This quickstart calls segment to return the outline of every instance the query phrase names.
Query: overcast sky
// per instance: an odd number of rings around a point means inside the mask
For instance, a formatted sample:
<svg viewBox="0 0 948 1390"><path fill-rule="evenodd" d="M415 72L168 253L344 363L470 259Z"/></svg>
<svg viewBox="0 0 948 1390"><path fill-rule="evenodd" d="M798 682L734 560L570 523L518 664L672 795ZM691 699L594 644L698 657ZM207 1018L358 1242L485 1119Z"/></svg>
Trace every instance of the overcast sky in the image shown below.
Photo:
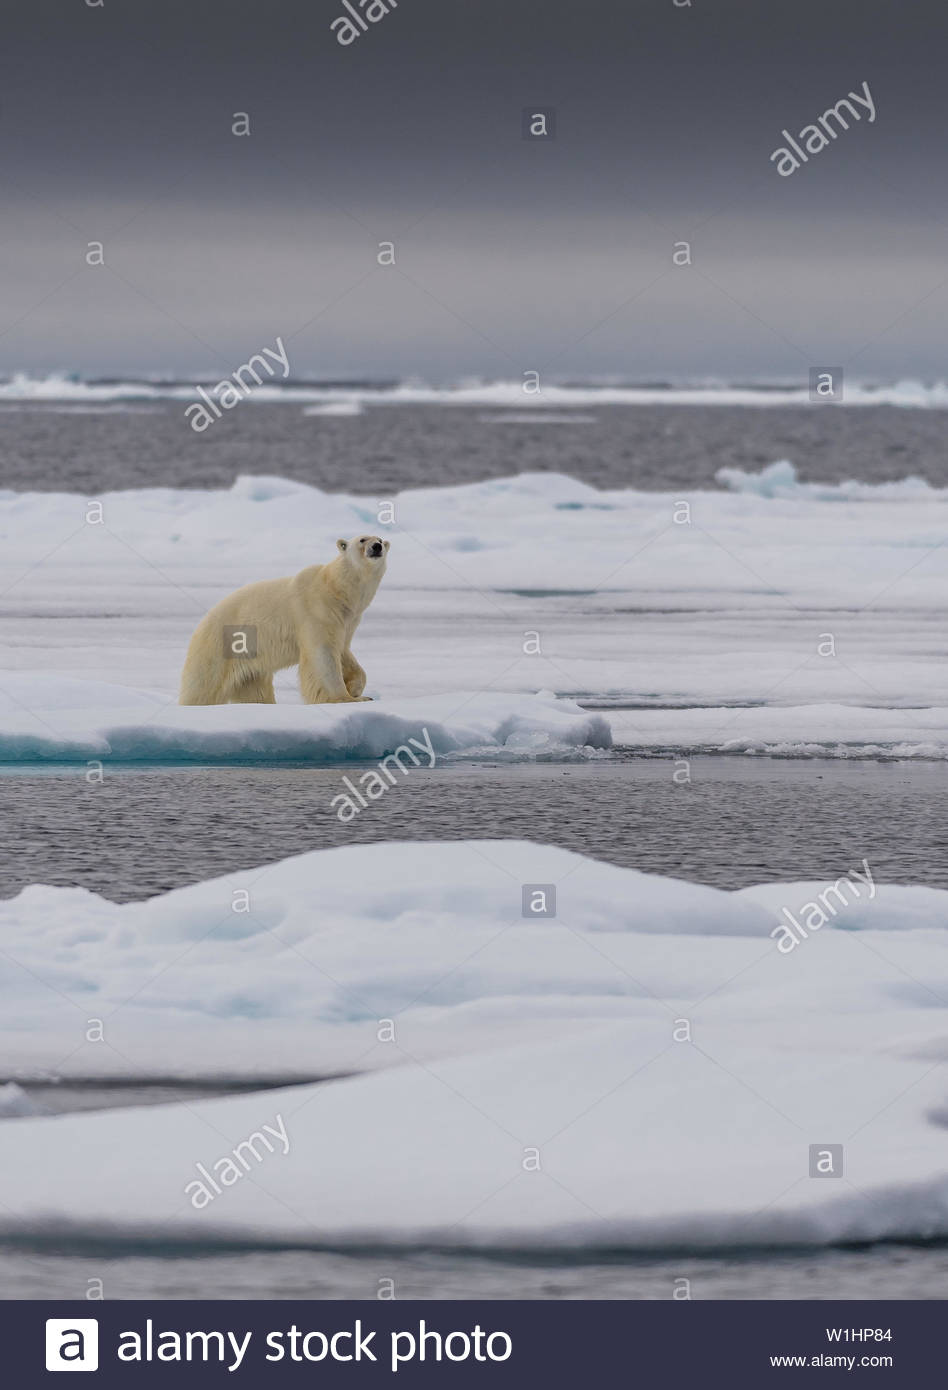
<svg viewBox="0 0 948 1390"><path fill-rule="evenodd" d="M281 335L295 375L510 376L533 370L564 377L806 377L809 365L844 366L864 377L943 376L948 291L946 169L948 7L924 0L692 0L404 0L347 47L331 28L344 0L33 0L5 11L0 78L0 372L75 369L90 374L225 373ZM778 173L770 154L865 82L876 107L787 178ZM554 139L522 138L522 109L556 108ZM103 242L105 266L87 265L88 243ZM395 242L395 266L377 264L381 241ZM688 241L692 265L673 264L674 244ZM249 113L250 136L231 134L236 112Z"/></svg>

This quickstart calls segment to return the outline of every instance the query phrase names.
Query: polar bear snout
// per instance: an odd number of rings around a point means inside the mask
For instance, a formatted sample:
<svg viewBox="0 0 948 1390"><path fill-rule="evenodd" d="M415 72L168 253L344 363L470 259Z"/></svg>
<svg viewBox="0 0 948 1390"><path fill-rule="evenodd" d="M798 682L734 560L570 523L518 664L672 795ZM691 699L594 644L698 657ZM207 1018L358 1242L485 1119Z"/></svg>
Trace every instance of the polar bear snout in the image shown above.
<svg viewBox="0 0 948 1390"><path fill-rule="evenodd" d="M359 538L350 544L357 548L366 559L376 560L382 558L389 548L389 543L376 536L368 536Z"/></svg>
<svg viewBox="0 0 948 1390"><path fill-rule="evenodd" d="M356 537L351 540L338 539L337 548L342 555L370 560L378 560L383 558L387 553L390 547L390 542L377 536Z"/></svg>

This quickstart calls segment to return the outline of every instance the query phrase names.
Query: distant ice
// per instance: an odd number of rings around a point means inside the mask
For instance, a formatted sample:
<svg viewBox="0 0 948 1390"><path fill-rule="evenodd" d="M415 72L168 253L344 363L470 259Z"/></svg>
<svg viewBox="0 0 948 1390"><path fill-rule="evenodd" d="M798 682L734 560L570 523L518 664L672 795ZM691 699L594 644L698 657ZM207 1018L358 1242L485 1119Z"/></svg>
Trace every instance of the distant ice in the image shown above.
<svg viewBox="0 0 948 1390"><path fill-rule="evenodd" d="M307 416L342 417L355 417L364 413L362 404L358 400L348 399L326 401L322 404L309 406L304 409L303 414Z"/></svg>
<svg viewBox="0 0 948 1390"><path fill-rule="evenodd" d="M564 410L556 411L532 410L522 411L508 410L502 412L478 417L481 422L492 424L536 425L553 424L571 425L596 423L597 417L593 415L572 413Z"/></svg>
<svg viewBox="0 0 948 1390"><path fill-rule="evenodd" d="M630 406L641 405L812 406L808 387L792 385L731 385L723 382L661 385L570 384L548 383L536 391L526 391L522 380L494 380L435 385L414 381L382 386L324 386L302 382L280 383L265 381L248 395L249 402L349 404L356 407L410 405L507 407L523 411L548 407ZM86 382L74 375L60 373L38 378L19 372L7 381L0 381L0 401L75 401L194 400L196 384L142 380ZM907 379L884 385L848 380L844 397L834 408L885 404L914 408L948 408L948 384Z"/></svg>

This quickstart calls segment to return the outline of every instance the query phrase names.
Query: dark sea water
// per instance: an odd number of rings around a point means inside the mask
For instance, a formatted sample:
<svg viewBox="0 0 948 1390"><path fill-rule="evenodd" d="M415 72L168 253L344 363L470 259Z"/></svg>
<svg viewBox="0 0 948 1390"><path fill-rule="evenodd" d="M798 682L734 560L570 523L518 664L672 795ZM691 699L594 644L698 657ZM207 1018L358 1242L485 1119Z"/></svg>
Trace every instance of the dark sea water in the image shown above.
<svg viewBox="0 0 948 1390"><path fill-rule="evenodd" d="M666 760L624 757L574 764L460 764L419 771L350 826L341 827L328 805L338 789L339 769L306 767L160 768L111 770L94 790L71 769L5 769L0 779L0 896L10 896L30 882L83 886L117 901L137 899L229 871L329 845L392 839L516 837L547 841L616 863L727 888L768 880L836 877L867 855L881 879L948 887L948 788L943 765L695 758L690 785L676 785ZM497 423L497 408L389 407L350 417L305 416L297 405L243 405L202 436L191 431L179 402L100 410L0 405L0 488L98 493L137 486L228 487L239 474L276 474L330 489L369 494L469 482L531 470L566 472L597 486L651 489L710 487L722 465L757 470L782 457L795 463L803 480L894 480L915 473L942 487L947 483L943 412L879 407L748 408L655 406L582 408L590 423ZM687 1278L693 1299L931 1299L948 1297L948 1247L891 1245L810 1252L651 1257L615 1253L539 1258L429 1251L189 1250L68 1243L53 1236L42 1242L0 1243L0 1298L81 1298L100 1279L105 1298L376 1298L381 1280L394 1279L397 1298L666 1299ZM38 1091L34 1098L53 1112L175 1100L181 1087L136 1085Z"/></svg>
<svg viewBox="0 0 948 1390"><path fill-rule="evenodd" d="M210 1251L185 1255L170 1249L118 1253L107 1246L80 1250L0 1248L0 1298L84 1299L91 1289L109 1299L377 1299L383 1287L387 1297L393 1280L396 1299L600 1299L669 1300L687 1279L691 1299L806 1300L910 1299L941 1300L948 1294L948 1247L898 1245L772 1255L710 1254L706 1256L634 1257L581 1252L566 1258L467 1255L432 1251L344 1253L267 1250Z"/></svg>
<svg viewBox="0 0 948 1390"><path fill-rule="evenodd" d="M0 405L0 487L92 493L149 486L227 488L238 475L276 475L300 480L328 490L371 494L471 482L529 471L562 472L602 488L672 489L715 486L714 473L724 465L755 471L779 459L790 458L804 480L882 482L916 474L941 487L948 481L944 411L890 407L596 406L562 412L590 423L552 423L540 420L499 423L505 412L491 407L376 406L354 417L306 416L299 404L242 404L201 435L190 429L181 401L123 407Z"/></svg>
<svg viewBox="0 0 948 1390"><path fill-rule="evenodd" d="M880 881L948 888L948 776L942 763L888 763L712 757L691 759L691 783L675 784L672 760L622 758L573 764L459 764L420 768L348 825L339 822L329 802L338 794L341 774L357 767L240 767L108 768L103 783L90 788L79 768L49 768L40 777L11 764L0 775L0 790L6 825L0 864L0 896L10 896L31 882L85 887L116 901L132 900L291 855L331 846L392 840L507 838L546 842L628 867L731 889L768 881L836 878L868 856Z"/></svg>

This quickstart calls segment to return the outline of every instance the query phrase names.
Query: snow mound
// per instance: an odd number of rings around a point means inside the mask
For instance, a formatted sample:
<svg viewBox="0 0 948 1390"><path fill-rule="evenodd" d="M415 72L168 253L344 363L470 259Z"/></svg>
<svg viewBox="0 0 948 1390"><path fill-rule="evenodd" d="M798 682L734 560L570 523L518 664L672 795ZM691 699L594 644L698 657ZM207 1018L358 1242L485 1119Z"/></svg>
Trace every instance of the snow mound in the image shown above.
<svg viewBox="0 0 948 1390"><path fill-rule="evenodd" d="M487 694L471 691L419 698L340 705L240 705L179 707L157 692L138 691L103 683L9 674L0 688L0 762L252 762L305 761L328 763L378 760L407 744L416 750L416 765L433 766L438 758L487 756L515 759L571 757L611 747L611 731L603 717L552 695Z"/></svg>
<svg viewBox="0 0 948 1390"><path fill-rule="evenodd" d="M838 484L804 483L799 481L796 467L789 460L780 460L756 472L730 467L721 468L715 473L716 480L733 492L766 498L777 498L822 501L910 501L948 501L948 490L935 489L924 479L912 476L893 482L873 484L850 480Z"/></svg>
<svg viewBox="0 0 948 1390"><path fill-rule="evenodd" d="M28 1117L36 1117L46 1114L44 1107L36 1102L17 1084L13 1082L0 1085L0 1120Z"/></svg>
<svg viewBox="0 0 948 1390"><path fill-rule="evenodd" d="M30 1065L70 1075L195 1073L281 1078L363 1073L218 1100L38 1119L4 1125L4 1188L0 1230L26 1236L55 1229L122 1239L226 1240L305 1245L386 1243L498 1248L772 1246L948 1237L948 1093L941 1063L948 1059L948 893L851 880L839 910L787 955L772 937L778 919L831 886L777 883L733 894L611 867L555 848L519 842L373 845L314 853L121 907L83 891L35 887L0 905L3 1051L24 1077ZM811 1154L842 1144L842 1178L810 1177ZM523 888L545 889L550 917L523 916Z"/></svg>

